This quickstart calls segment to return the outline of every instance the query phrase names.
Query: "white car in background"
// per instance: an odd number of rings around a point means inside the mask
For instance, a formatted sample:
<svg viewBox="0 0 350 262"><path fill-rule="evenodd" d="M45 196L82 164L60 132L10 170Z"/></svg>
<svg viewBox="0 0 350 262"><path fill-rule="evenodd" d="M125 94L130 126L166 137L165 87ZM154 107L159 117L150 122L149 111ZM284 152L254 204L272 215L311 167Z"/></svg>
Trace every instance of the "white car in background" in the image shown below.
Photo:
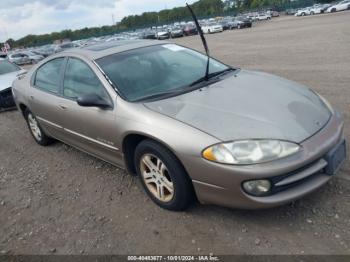
<svg viewBox="0 0 350 262"><path fill-rule="evenodd" d="M215 23L208 23L210 24L206 24L201 27L204 34L208 34L213 33L223 32L223 28L222 25Z"/></svg>
<svg viewBox="0 0 350 262"><path fill-rule="evenodd" d="M323 5L316 4L310 8L310 15L320 14L324 12Z"/></svg>
<svg viewBox="0 0 350 262"><path fill-rule="evenodd" d="M345 0L340 2L339 2L336 4L329 7L326 12L330 13L333 12L343 11L349 9L350 9L350 0Z"/></svg>
<svg viewBox="0 0 350 262"><path fill-rule="evenodd" d="M310 15L311 13L311 8L306 8L298 10L295 14L295 16L303 16Z"/></svg>
<svg viewBox="0 0 350 262"><path fill-rule="evenodd" d="M43 55L39 55L34 53L31 51L22 51L21 54L28 57L31 64L35 64L39 62L44 59L44 56Z"/></svg>
<svg viewBox="0 0 350 262"><path fill-rule="evenodd" d="M15 103L12 94L12 83L17 77L26 73L26 70L24 70L17 66L16 64L12 63L6 59L4 59L0 58L0 112L6 110L11 109L15 107Z"/></svg>
<svg viewBox="0 0 350 262"><path fill-rule="evenodd" d="M265 13L261 13L256 16L256 20L261 21L265 20L269 20L271 19L271 15Z"/></svg>

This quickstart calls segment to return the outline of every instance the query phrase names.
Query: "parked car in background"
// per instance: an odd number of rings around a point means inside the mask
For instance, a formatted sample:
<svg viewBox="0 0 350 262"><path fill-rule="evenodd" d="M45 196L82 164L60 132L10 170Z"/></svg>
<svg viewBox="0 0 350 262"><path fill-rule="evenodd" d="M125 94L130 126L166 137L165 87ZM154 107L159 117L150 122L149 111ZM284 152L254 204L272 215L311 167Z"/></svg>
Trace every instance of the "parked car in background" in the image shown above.
<svg viewBox="0 0 350 262"><path fill-rule="evenodd" d="M313 5L310 9L310 15L320 14L324 12L323 5L319 4L317 4Z"/></svg>
<svg viewBox="0 0 350 262"><path fill-rule="evenodd" d="M183 37L184 35L184 34L183 30L181 26L175 26L170 29L170 34L171 38Z"/></svg>
<svg viewBox="0 0 350 262"><path fill-rule="evenodd" d="M246 18L253 22L257 21L257 15L247 15Z"/></svg>
<svg viewBox="0 0 350 262"><path fill-rule="evenodd" d="M4 59L7 58L7 53L5 53L1 51L0 52L0 59Z"/></svg>
<svg viewBox="0 0 350 262"><path fill-rule="evenodd" d="M70 49L79 47L80 45L77 44L72 42L67 42L69 43L63 43L59 45L58 46L56 51L55 52L55 53Z"/></svg>
<svg viewBox="0 0 350 262"><path fill-rule="evenodd" d="M299 9L295 14L295 16L303 16L310 15L311 13L311 8L309 7L307 8Z"/></svg>
<svg viewBox="0 0 350 262"><path fill-rule="evenodd" d="M273 10L269 10L266 12L268 16L269 15L271 17L279 17L279 15L280 15L278 11Z"/></svg>
<svg viewBox="0 0 350 262"><path fill-rule="evenodd" d="M18 65L23 65L32 63L28 56L18 52L19 53L12 53L8 54L8 59L9 61Z"/></svg>
<svg viewBox="0 0 350 262"><path fill-rule="evenodd" d="M44 46L34 50L32 50L32 52L38 55L41 55L45 57L45 58L55 53L54 47L51 45L47 46Z"/></svg>
<svg viewBox="0 0 350 262"><path fill-rule="evenodd" d="M271 19L271 15L270 15L266 13L259 13L256 18L258 21L269 20Z"/></svg>
<svg viewBox="0 0 350 262"><path fill-rule="evenodd" d="M328 7L327 11L328 13L333 12L343 11L349 9L350 9L350 0L343 0L345 1L338 2L338 3L333 5L329 7Z"/></svg>
<svg viewBox="0 0 350 262"><path fill-rule="evenodd" d="M219 24L222 26L223 30L230 30L234 28L234 24L231 18L229 21L229 19L225 19L220 21L219 20Z"/></svg>
<svg viewBox="0 0 350 262"><path fill-rule="evenodd" d="M235 19L233 21L233 28L241 29L244 28L248 28L252 27L252 22L249 18L242 16L237 16L239 17L235 17Z"/></svg>
<svg viewBox="0 0 350 262"><path fill-rule="evenodd" d="M167 28L161 28L156 30L160 30L156 32L156 37L158 40L162 40L169 39L170 37L170 33Z"/></svg>
<svg viewBox="0 0 350 262"><path fill-rule="evenodd" d="M21 51L20 54L21 54L28 57L31 64L35 64L39 62L44 59L44 56L42 55L35 54L34 52L30 51Z"/></svg>
<svg viewBox="0 0 350 262"><path fill-rule="evenodd" d="M0 111L10 109L15 107L15 103L12 94L12 83L18 76L26 73L26 71L22 69L15 64L10 62L10 61L2 59L0 59Z"/></svg>
<svg viewBox="0 0 350 262"><path fill-rule="evenodd" d="M201 27L204 34L209 34L214 33L223 32L223 28L222 25L221 25L217 23L210 23L206 24L202 26Z"/></svg>
<svg viewBox="0 0 350 262"><path fill-rule="evenodd" d="M183 29L184 35L188 36L193 35L199 34L198 33L198 31L195 25L189 23L185 25L184 24Z"/></svg>
<svg viewBox="0 0 350 262"><path fill-rule="evenodd" d="M346 159L346 143L343 130L344 124L341 115L321 96L309 88L270 74L230 67L213 58L208 60L207 56L193 50L173 44L155 41L141 41L130 40L110 42L72 50L52 56L34 67L27 76L13 82L13 92L16 104L23 115L33 138L39 145L46 146L53 142L55 138L122 168L139 177L142 186L149 197L160 207L171 210L184 210L197 198L201 203L221 205L234 208L259 209L286 204L313 192L332 179ZM205 73L209 61L209 72Z"/></svg>
<svg viewBox="0 0 350 262"><path fill-rule="evenodd" d="M287 9L286 11L286 15L296 15L294 14L298 11L295 9Z"/></svg>
<svg viewBox="0 0 350 262"><path fill-rule="evenodd" d="M145 30L142 34L142 38L145 39L156 39L156 32L153 30L147 29L149 30Z"/></svg>

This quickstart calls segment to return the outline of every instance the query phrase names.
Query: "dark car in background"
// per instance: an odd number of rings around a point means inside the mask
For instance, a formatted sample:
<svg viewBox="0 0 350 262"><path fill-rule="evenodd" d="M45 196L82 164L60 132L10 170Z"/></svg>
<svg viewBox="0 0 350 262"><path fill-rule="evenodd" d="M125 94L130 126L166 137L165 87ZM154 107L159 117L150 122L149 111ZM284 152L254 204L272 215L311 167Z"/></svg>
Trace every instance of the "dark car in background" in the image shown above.
<svg viewBox="0 0 350 262"><path fill-rule="evenodd" d="M246 17L242 16L237 16L239 17L235 17L235 19L233 21L233 27L239 29L244 28L248 28L252 27L252 20Z"/></svg>
<svg viewBox="0 0 350 262"><path fill-rule="evenodd" d="M7 58L7 54L3 52L0 51L0 59L4 59Z"/></svg>
<svg viewBox="0 0 350 262"><path fill-rule="evenodd" d="M222 26L223 30L232 30L234 27L234 23L231 18L231 20L226 19L228 20L222 20L218 23Z"/></svg>
<svg viewBox="0 0 350 262"><path fill-rule="evenodd" d="M287 15L294 15L297 11L297 9L287 9L285 13Z"/></svg>
<svg viewBox="0 0 350 262"><path fill-rule="evenodd" d="M184 35L188 36L193 35L199 34L198 33L198 31L195 25L193 24L188 24L183 27L183 31Z"/></svg>

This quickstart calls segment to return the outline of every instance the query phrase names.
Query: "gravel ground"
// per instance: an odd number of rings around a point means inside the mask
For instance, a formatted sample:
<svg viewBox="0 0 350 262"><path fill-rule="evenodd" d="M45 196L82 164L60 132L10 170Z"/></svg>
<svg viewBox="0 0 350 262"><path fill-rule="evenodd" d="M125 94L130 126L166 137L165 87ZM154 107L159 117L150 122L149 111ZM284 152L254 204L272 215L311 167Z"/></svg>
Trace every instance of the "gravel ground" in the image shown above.
<svg viewBox="0 0 350 262"><path fill-rule="evenodd" d="M218 207L196 205L186 212L176 213L163 210L154 205L145 195L137 179L129 176L125 172L61 143L45 148L35 145L19 112L13 111L0 113L0 254L200 254L204 253L225 254L350 254L350 166L348 161L340 173L328 184L316 192L294 203L274 209L255 211L232 210ZM229 64L243 68L266 71L300 82L311 87L331 101L334 106L342 111L346 120L345 131L349 138L350 98L349 84L350 80L350 12L300 18L283 17L260 23L251 29L231 31L207 36L212 55ZM190 47L201 49L199 37L188 37L175 41Z"/></svg>

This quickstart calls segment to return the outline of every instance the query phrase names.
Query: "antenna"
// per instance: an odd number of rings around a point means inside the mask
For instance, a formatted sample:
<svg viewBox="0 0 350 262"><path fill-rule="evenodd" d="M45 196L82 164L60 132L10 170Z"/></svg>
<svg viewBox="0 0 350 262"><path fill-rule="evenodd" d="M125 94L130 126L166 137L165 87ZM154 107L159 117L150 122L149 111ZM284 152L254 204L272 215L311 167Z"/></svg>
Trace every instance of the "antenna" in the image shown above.
<svg viewBox="0 0 350 262"><path fill-rule="evenodd" d="M208 80L209 78L209 69L210 59L210 55L206 39L196 16L192 9L188 3L186 3L186 5L188 8L193 18L196 25L197 29L202 41L204 48L206 52L206 54L208 58L207 63L205 75L205 79Z"/></svg>

